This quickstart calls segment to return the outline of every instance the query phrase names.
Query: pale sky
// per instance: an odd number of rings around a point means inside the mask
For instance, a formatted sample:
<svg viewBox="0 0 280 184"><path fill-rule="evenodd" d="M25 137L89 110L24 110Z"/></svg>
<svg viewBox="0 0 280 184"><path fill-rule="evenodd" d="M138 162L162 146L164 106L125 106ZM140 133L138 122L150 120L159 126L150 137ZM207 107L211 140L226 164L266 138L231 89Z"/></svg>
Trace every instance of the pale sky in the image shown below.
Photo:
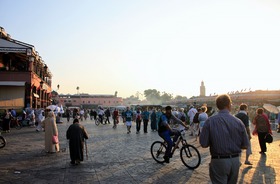
<svg viewBox="0 0 280 184"><path fill-rule="evenodd" d="M80 93L99 94L113 94L118 90L118 96L125 97L134 96L138 90L141 94L145 89L156 89L162 92L190 97L199 95L200 81L204 81L206 88L206 95L215 93L220 94L243 89L260 90L279 90L280 70L279 66L280 54L280 0L185 0L110 0L80 0L50 0L46 1L26 0L0 0L0 24L12 38L21 41L34 45L36 49L53 74L53 89L60 85L59 93L68 94L77 93L76 86L80 87Z"/></svg>

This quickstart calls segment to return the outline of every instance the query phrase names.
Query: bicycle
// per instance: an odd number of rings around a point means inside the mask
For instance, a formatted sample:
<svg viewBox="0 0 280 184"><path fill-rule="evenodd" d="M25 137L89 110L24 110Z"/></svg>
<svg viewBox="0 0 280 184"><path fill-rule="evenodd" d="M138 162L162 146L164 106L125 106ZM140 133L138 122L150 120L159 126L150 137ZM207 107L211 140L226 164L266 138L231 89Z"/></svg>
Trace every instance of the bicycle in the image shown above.
<svg viewBox="0 0 280 184"><path fill-rule="evenodd" d="M0 148L4 148L6 144L6 141L4 137L2 136L1 135L1 131L0 134Z"/></svg>
<svg viewBox="0 0 280 184"><path fill-rule="evenodd" d="M101 124L101 119L98 115L97 118L95 119L95 123L98 127L99 124Z"/></svg>
<svg viewBox="0 0 280 184"><path fill-rule="evenodd" d="M179 144L181 143L182 147L180 150L180 158L184 165L190 169L195 169L200 166L201 161L201 157L199 152L196 147L187 143L185 136L185 130L181 130L177 141L174 146L173 146L171 151L171 155L173 155L176 149L179 148ZM164 141L156 141L152 143L151 148L151 154L154 160L159 163L164 163L165 161L163 157L164 156L167 149L167 143Z"/></svg>

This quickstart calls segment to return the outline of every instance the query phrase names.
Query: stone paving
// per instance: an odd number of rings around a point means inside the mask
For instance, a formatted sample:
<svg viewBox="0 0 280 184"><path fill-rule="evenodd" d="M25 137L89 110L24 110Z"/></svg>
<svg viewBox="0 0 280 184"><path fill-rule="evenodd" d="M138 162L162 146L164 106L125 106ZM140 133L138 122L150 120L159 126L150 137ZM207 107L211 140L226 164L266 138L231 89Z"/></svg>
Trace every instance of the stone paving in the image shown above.
<svg viewBox="0 0 280 184"><path fill-rule="evenodd" d="M126 126L121 122L116 129L112 129L112 124L108 125L101 125L97 126L92 122L88 120L81 123L85 126L90 136L87 142L88 150L88 159L77 166L69 166L70 161L68 145L65 135L67 129L70 123L58 124L61 152L54 154L48 154L44 152L44 132L36 132L34 128L24 127L20 130L12 129L11 133L2 133L7 141L6 147L0 150L0 183L28 183L41 184L50 183L54 184L67 183L98 183L102 184L109 183L131 183L135 184L154 183L211 183L209 176L208 165L210 161L209 149L201 148L197 141L193 137L187 136L188 142L196 146L200 152L202 157L201 165L195 170L191 170L185 167L181 161L178 150L168 164L159 164L154 161L150 153L150 147L152 143L157 140L161 140L157 133L150 131L144 135L143 130L143 126L140 134L136 134L134 122L131 134L126 134ZM254 136L251 141L253 153L250 157L250 161L254 164L250 166L242 164L240 170L239 179L238 183L280 183L279 175L280 171L279 154L280 135L274 131L274 142L267 145L268 149L266 156L259 155L258 137ZM241 162L244 164L245 150L241 157Z"/></svg>

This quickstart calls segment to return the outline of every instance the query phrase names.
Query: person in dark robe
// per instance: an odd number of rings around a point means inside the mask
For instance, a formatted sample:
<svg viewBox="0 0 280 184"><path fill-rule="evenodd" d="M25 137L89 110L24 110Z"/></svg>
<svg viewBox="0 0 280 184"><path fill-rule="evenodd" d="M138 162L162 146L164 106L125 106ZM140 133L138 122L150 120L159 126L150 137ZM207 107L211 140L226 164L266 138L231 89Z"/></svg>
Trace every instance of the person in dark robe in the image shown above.
<svg viewBox="0 0 280 184"><path fill-rule="evenodd" d="M74 119L73 124L69 126L69 127L66 133L66 138L69 139L69 144L71 164L74 165L78 165L83 159L84 143L85 139L88 139L88 135L86 129L80 124L78 119Z"/></svg>
<svg viewBox="0 0 280 184"><path fill-rule="evenodd" d="M157 121L156 117L157 119L156 114L155 108L151 114L151 118L150 116L151 120L151 127L152 131L157 131Z"/></svg>

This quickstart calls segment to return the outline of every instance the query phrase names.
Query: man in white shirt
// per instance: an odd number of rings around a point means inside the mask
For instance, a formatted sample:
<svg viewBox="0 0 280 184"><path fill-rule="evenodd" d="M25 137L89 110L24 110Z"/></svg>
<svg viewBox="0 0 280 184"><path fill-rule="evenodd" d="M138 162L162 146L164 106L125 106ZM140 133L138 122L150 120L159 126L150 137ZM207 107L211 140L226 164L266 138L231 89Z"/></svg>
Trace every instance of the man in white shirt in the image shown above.
<svg viewBox="0 0 280 184"><path fill-rule="evenodd" d="M197 112L197 110L198 109L194 108L194 106L191 106L190 109L187 114L189 118L190 125L190 129L191 133L190 136L193 136L194 133L193 126L194 125L193 122L194 117Z"/></svg>

